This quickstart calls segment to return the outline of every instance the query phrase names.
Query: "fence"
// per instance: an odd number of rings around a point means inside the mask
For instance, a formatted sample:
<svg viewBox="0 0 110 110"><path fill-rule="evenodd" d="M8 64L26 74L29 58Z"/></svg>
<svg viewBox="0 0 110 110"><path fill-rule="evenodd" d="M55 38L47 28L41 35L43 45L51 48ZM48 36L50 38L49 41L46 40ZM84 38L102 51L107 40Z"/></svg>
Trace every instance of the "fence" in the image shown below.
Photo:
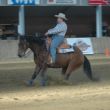
<svg viewBox="0 0 110 110"><path fill-rule="evenodd" d="M0 59L2 59L9 58L7 59L14 58L18 58L17 54L18 48L18 41L16 40L0 40ZM104 37L100 38L91 38L93 46L94 52L96 54L104 54L106 48L110 49L110 38L108 37ZM31 57L32 57L32 55L28 56Z"/></svg>

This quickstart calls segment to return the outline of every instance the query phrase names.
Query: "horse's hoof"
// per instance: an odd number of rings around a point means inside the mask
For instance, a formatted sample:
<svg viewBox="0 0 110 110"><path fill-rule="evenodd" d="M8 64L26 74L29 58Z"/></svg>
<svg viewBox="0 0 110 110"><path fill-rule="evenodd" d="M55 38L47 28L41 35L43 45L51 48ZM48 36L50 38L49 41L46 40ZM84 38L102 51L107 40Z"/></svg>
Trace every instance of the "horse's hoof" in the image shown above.
<svg viewBox="0 0 110 110"><path fill-rule="evenodd" d="M72 83L67 80L63 80L63 84L69 85L73 85L73 83Z"/></svg>
<svg viewBox="0 0 110 110"><path fill-rule="evenodd" d="M41 81L41 86L45 87L46 86L46 82L45 81Z"/></svg>
<svg viewBox="0 0 110 110"><path fill-rule="evenodd" d="M92 78L92 81L95 82L101 81L100 80L100 78Z"/></svg>
<svg viewBox="0 0 110 110"><path fill-rule="evenodd" d="M31 81L26 81L25 83L26 85L32 87L30 86L34 86L34 82L30 80Z"/></svg>

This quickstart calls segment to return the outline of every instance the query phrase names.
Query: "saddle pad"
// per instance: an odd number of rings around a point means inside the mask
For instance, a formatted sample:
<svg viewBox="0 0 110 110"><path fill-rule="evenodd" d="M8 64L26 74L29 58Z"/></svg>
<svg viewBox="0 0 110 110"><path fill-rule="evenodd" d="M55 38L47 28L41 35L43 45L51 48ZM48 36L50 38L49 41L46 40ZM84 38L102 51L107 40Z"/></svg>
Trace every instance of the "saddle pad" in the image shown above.
<svg viewBox="0 0 110 110"><path fill-rule="evenodd" d="M64 49L63 47L61 50L61 47L58 51L58 53L65 53L74 52L74 49L72 48Z"/></svg>

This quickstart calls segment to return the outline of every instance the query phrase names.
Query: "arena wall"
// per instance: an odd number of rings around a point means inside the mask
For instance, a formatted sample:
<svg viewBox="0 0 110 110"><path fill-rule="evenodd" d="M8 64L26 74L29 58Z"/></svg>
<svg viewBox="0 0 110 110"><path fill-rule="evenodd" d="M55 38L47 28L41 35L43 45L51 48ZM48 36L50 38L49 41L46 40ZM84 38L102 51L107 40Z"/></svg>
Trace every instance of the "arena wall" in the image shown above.
<svg viewBox="0 0 110 110"><path fill-rule="evenodd" d="M18 41L16 40L0 40L0 59L5 59L18 58L17 54L18 48ZM110 49L110 38L108 37L104 37L100 38L91 38L93 46L94 52L96 54L104 54L106 48ZM30 59L32 56L33 55L29 55Z"/></svg>

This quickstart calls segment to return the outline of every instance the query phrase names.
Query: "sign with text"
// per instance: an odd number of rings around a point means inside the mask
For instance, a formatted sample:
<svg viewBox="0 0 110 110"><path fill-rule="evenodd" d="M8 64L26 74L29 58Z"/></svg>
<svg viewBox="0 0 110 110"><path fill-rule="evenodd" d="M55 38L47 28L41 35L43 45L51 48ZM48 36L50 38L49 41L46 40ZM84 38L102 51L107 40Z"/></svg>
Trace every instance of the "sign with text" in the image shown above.
<svg viewBox="0 0 110 110"><path fill-rule="evenodd" d="M33 5L40 4L40 0L8 0L8 4L15 5Z"/></svg>
<svg viewBox="0 0 110 110"><path fill-rule="evenodd" d="M91 40L91 38L66 38L65 40L67 43L68 44L72 46L72 48L64 49L60 49L59 52L62 53L74 52L75 51L73 47L73 46L77 46L83 53L84 54L94 54L93 48Z"/></svg>
<svg viewBox="0 0 110 110"><path fill-rule="evenodd" d="M47 4L69 4L73 5L77 4L77 0L47 0Z"/></svg>
<svg viewBox="0 0 110 110"><path fill-rule="evenodd" d="M94 54L92 43L90 38L67 38L67 43L73 46L74 45L78 46L83 53L86 54Z"/></svg>

